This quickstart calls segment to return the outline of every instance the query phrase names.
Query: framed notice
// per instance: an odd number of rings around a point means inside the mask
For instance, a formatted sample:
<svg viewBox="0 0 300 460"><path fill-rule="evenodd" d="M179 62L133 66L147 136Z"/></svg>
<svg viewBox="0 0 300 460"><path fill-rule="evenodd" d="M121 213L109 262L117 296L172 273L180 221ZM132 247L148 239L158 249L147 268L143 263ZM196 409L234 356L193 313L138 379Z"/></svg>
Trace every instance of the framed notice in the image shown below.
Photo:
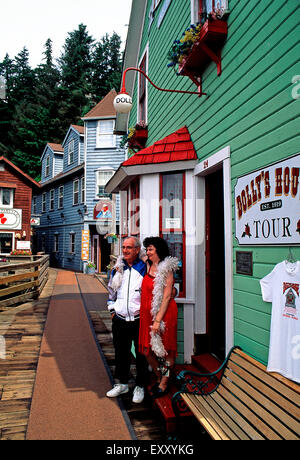
<svg viewBox="0 0 300 460"><path fill-rule="evenodd" d="M300 154L297 155L255 171L249 174L238 178L235 188L235 235L239 245L296 245L300 244Z"/></svg>
<svg viewBox="0 0 300 460"><path fill-rule="evenodd" d="M236 273L239 274L248 275L252 276L253 274L253 261L252 252L240 251L236 251Z"/></svg>

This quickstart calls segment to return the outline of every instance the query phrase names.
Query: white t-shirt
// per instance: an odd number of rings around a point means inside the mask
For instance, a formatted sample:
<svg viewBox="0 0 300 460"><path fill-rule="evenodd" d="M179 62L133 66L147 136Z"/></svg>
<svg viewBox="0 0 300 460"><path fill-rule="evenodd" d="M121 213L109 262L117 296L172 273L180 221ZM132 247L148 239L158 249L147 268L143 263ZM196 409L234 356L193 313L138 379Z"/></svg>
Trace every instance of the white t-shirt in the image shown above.
<svg viewBox="0 0 300 460"><path fill-rule="evenodd" d="M292 380L300 383L300 261L293 264L283 261L275 266L271 273L270 273L260 281L263 299L265 302L272 302L272 309L269 352L267 371L272 372L277 372Z"/></svg>

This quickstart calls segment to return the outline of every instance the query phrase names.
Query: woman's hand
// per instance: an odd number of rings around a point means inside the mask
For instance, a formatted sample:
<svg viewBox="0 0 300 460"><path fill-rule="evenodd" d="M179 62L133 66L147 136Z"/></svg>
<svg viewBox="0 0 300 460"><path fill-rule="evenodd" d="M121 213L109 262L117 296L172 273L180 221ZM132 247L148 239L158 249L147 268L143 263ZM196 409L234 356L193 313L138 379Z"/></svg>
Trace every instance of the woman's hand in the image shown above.
<svg viewBox="0 0 300 460"><path fill-rule="evenodd" d="M152 325L152 330L154 334L156 334L160 332L160 322L158 321L154 321Z"/></svg>

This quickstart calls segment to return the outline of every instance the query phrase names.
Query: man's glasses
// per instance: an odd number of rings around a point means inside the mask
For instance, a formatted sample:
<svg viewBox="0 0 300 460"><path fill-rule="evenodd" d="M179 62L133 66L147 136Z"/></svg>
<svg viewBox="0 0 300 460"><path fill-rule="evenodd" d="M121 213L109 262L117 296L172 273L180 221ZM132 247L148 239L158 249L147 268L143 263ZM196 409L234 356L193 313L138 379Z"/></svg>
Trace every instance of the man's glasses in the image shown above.
<svg viewBox="0 0 300 460"><path fill-rule="evenodd" d="M135 249L135 247L131 246L122 246L123 251L125 249L130 249L128 250Z"/></svg>

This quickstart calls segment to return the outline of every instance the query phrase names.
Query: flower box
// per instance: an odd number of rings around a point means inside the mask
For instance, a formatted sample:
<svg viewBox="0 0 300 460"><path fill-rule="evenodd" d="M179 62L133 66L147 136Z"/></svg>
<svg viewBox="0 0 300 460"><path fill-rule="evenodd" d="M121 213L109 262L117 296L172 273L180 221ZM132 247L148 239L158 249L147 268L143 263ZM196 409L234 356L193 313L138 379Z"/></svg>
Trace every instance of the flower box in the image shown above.
<svg viewBox="0 0 300 460"><path fill-rule="evenodd" d="M216 63L218 76L221 74L221 55L220 51L227 36L227 23L225 20L215 19L208 19L201 29L199 37L192 47L188 55L183 60L179 67L179 74L190 77L193 81L202 75L203 72L207 66L212 60Z"/></svg>
<svg viewBox="0 0 300 460"><path fill-rule="evenodd" d="M136 129L134 133L128 140L128 147L133 150L137 149L138 150L145 148L148 137L148 131L147 127L142 129Z"/></svg>

